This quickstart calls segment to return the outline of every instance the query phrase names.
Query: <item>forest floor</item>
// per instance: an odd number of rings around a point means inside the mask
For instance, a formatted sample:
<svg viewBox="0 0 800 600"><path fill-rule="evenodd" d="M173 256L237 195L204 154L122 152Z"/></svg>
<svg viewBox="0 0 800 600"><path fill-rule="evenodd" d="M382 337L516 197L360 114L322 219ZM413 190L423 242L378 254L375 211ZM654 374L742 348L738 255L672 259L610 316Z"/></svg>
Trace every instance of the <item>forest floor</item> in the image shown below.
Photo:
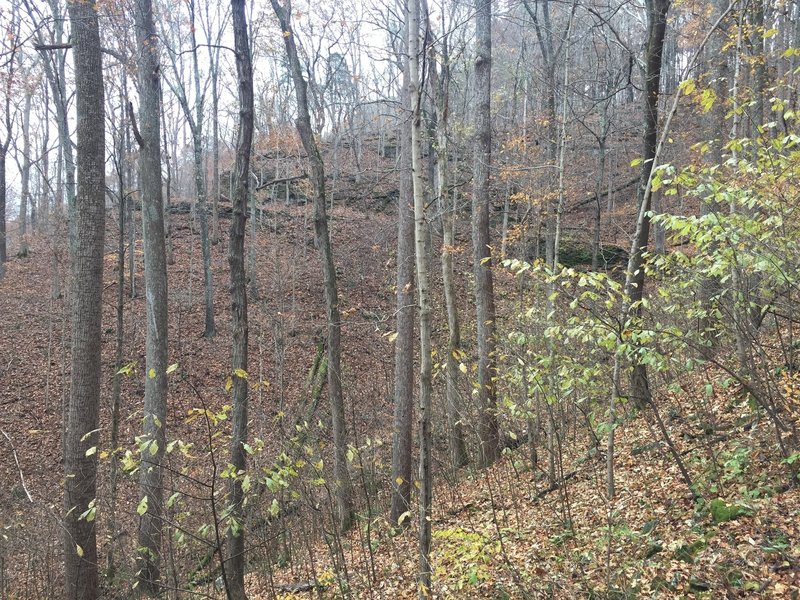
<svg viewBox="0 0 800 600"><path fill-rule="evenodd" d="M716 389L710 405L716 419L713 431L701 431L688 398L666 397L660 410L673 416L668 425L674 443L704 499L694 499L650 416L644 412L630 418L617 430L616 497L610 503L605 495L605 452L587 449L586 440L562 439L564 484L553 490L543 470L531 471L525 447L508 453L491 469L480 471L463 470L457 483L438 481L433 506L433 598L731 598L735 597L800 598L800 488L787 486L791 470L773 453L774 434L768 421L757 419L744 399L733 390ZM325 547L316 547L317 563L276 570L274 580L283 584L310 581L322 582L321 597L342 597L344 589L361 598L416 598L417 549L415 520L401 535L380 516L370 523L371 553L365 550L366 521L342 543L349 571L336 575ZM251 598L269 598L263 576L251 575ZM707 372L694 378L698 388L688 393L702 393L702 379L716 374ZM280 598L312 597L307 594L287 593Z"/></svg>
<svg viewBox="0 0 800 600"><path fill-rule="evenodd" d="M532 469L527 445L508 452L493 468L447 473L441 440L436 441L440 475L435 484L433 523L433 598L467 598L800 597L800 490L789 486L793 467L780 461L771 424L737 388L721 386L722 375L708 369L684 378L681 395L658 390L657 404L673 442L703 500L694 499L649 410L630 413L617 430L615 499L605 497L605 444L591 439L582 423L567 424L556 463L562 486L548 484L546 453L539 451L539 464ZM312 583L313 590L280 593L281 598L416 598L417 551L415 509L403 532L385 519L391 430L393 353L395 216L339 206L332 219L344 323L346 391L355 446L372 476L358 475L357 486L377 485L370 511L362 505L356 527L342 539L330 534L307 538L301 529L272 531L263 546L294 534L292 560L277 566L253 559L247 581L250 599L274 597L271 590ZM63 233L33 236L30 257L9 262L0 290L0 367L3 381L0 398L0 598L53 598L61 567L61 408L68 392L69 322L64 295L68 278ZM251 373L262 383L251 390L252 438L265 440L265 455L278 450L310 406L306 382L325 323L321 281L308 207L271 205L259 225L257 252L258 294L251 311ZM199 247L184 215L174 222L175 264L170 266L170 361L179 365L170 382L169 437L201 444L206 433L190 415L200 405L224 411L230 344L227 310L226 237L213 249L218 336L202 339L203 311ZM105 278L102 393L99 538L104 562L114 549L119 570L129 563L135 540L136 478L123 475L119 481L118 522L110 532L108 459L112 381L115 373L116 235L110 217ZM122 379L120 447L135 452L142 394L144 306L142 293L130 298L130 282L125 283L123 364L131 364L135 376ZM470 280L467 251L458 253L460 289L466 290ZM136 285L143 286L140 244L134 250ZM446 334L441 313L435 331L440 348ZM313 418L325 422L327 409L322 401ZM62 296L52 297L54 274L61 283ZM218 596L214 589L194 589L199 596ZM329 441L325 432L319 434L320 453ZM188 473L202 474L205 463ZM466 229L456 242L467 242ZM463 310L470 309L463 291Z"/></svg>

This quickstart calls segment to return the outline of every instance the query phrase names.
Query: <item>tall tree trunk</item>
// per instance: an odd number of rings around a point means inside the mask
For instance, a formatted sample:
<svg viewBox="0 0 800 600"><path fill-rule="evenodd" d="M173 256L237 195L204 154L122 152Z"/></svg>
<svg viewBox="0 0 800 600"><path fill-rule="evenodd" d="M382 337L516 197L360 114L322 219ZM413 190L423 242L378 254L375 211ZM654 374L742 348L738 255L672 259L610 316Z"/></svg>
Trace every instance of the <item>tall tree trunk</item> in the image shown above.
<svg viewBox="0 0 800 600"><path fill-rule="evenodd" d="M244 586L245 561L245 538L243 505L245 491L242 486L246 463L245 445L247 440L248 384L246 376L248 368L248 310L245 265L245 231L250 182L250 163L254 125L254 106L252 69L244 0L232 0L232 9L239 101L239 121L234 179L233 206L233 215L230 227L228 255L230 270L231 309L232 330L233 412L231 448L231 461L237 475L231 481L231 524L228 535L228 553L227 562L228 592L230 600L241 600L246 598Z"/></svg>
<svg viewBox="0 0 800 600"><path fill-rule="evenodd" d="M38 225L36 226L47 228L49 224L50 214L50 193L52 188L50 182L50 172L49 167L50 163L49 150L49 129L46 110L45 110L43 121L44 123L41 144L41 166L39 171L41 179L41 186L39 190L38 210ZM42 85L43 101L46 107L49 103L49 91L46 83Z"/></svg>
<svg viewBox="0 0 800 600"><path fill-rule="evenodd" d="M213 299L213 275L211 265L211 247L208 226L208 216L207 197L202 133L204 116L204 106L203 93L201 88L197 46L195 30L195 0L190 0L189 7L192 26L191 30L193 75L195 91L195 114L193 119L189 119L192 132L194 172L197 202L197 210L200 228L201 250L203 264L204 284L205 325L203 337L210 338L216 335ZM188 112L188 105L184 104L184 111Z"/></svg>
<svg viewBox="0 0 800 600"><path fill-rule="evenodd" d="M420 76L419 62L425 51L420 49L420 0L408 0L406 26L409 69L409 83L407 90L411 97L411 160L414 206L416 273L419 308L420 359L419 376L420 391L418 411L419 461L419 562L418 591L420 600L428 599L431 594L431 581L432 571L430 561L431 537L431 513L433 476L431 462L431 406L432 384L431 299L429 279L429 261L426 246L428 227L426 213L423 174L424 167L421 149L422 135L421 110L423 83Z"/></svg>
<svg viewBox="0 0 800 600"><path fill-rule="evenodd" d="M21 181L20 208L19 216L20 226L20 243L18 256L23 257L28 255L27 229L28 219L28 208L30 200L30 172L31 168L30 149L30 120L33 91L29 86L25 93L24 105L22 119L22 158Z"/></svg>
<svg viewBox="0 0 800 600"><path fill-rule="evenodd" d="M168 330L168 303L166 257L161 171L160 100L161 102L159 46L153 18L152 0L138 0L135 12L138 64L139 106L139 182L142 203L146 312L146 367L143 430L141 441L140 494L142 499L147 498L145 511L141 514L138 536L138 588L142 594L157 596L161 589L160 563L162 539L163 507L163 487L162 462L166 445Z"/></svg>
<svg viewBox="0 0 800 600"><path fill-rule="evenodd" d="M474 147L472 221L473 263L477 322L478 365L480 464L486 467L497 459L499 450L499 434L496 410L496 365L494 356L496 319L494 300L489 220L490 202L489 188L491 153L491 73L492 51L491 22L491 0L476 0L475 10L476 38L474 132Z"/></svg>
<svg viewBox="0 0 800 600"><path fill-rule="evenodd" d="M469 461L463 430L463 410L459 384L462 349L453 260L455 244L454 236L457 210L457 191L453 191L452 200L449 191L449 97L450 75L448 36L443 22L439 54L441 58L441 73L436 72L435 63L437 51L432 44L427 52L432 65L430 70L436 103L436 169L437 191L443 236L441 255L442 278L448 327L448 342L446 362L446 409L450 466L455 471ZM426 14L428 14L427 1L423 0Z"/></svg>
<svg viewBox="0 0 800 600"><path fill-rule="evenodd" d="M78 186L75 216L75 242L71 249L72 281L72 317L71 384L66 425L64 519L65 593L67 599L94 600L98 595L98 577L95 520L87 518L93 511L96 495L98 424L101 384L102 297L105 217L105 143L104 118L104 97L102 60L97 11L93 0L72 0L68 4L72 32L75 72L77 130Z"/></svg>
<svg viewBox="0 0 800 600"><path fill-rule="evenodd" d="M394 419L392 465L392 490L390 520L392 525L407 525L411 519L400 520L403 515L409 516L411 504L412 468L414 353L414 242L413 186L411 172L411 93L407 90L410 83L409 64L406 58L404 66L404 91L402 95L402 117L399 134L400 140L397 260L396 286L397 336L395 341L394 372Z"/></svg>
<svg viewBox="0 0 800 600"><path fill-rule="evenodd" d="M212 223L211 242L214 246L219 243L220 229L218 209L219 204L220 192L219 145L219 118L218 95L218 63L219 51L217 47L213 49L209 48L209 53L211 76L212 108Z"/></svg>
<svg viewBox="0 0 800 600"><path fill-rule="evenodd" d="M75 196L75 161L71 136L69 131L68 108L69 102L65 69L64 49L52 51L41 51L41 60L52 95L52 103L55 107L59 146L58 170L63 174L63 187L57 184L55 198L55 211L59 217L63 209L63 191L66 190L67 211L70 218L69 233L70 246L74 246L74 227L75 219L72 213ZM56 0L48 0L53 21L54 33L52 42L56 45L64 43L64 21L61 4ZM46 44L40 29L36 31L37 44Z"/></svg>
<svg viewBox="0 0 800 600"><path fill-rule="evenodd" d="M641 303L645 279L643 264L643 254L647 251L651 221L648 213L652 196L647 189L656 154L658 131L658 112L662 59L668 12L672 0L647 0L648 37L646 53L645 91L644 96L645 127L643 134L643 145L642 166L638 191L640 210L645 215L637 224L629 261L629 272L626 283L626 294L637 315L642 314ZM651 397L646 366L638 362L634 366L631 378L631 396L636 405L643 406L649 403Z"/></svg>
<svg viewBox="0 0 800 600"><path fill-rule="evenodd" d="M6 234L7 230L6 223L7 198L6 187L6 161L8 144L3 142L0 146L0 278L4 274L5 266L4 264L7 260L7 243ZM10 139L11 132L9 130L8 134Z"/></svg>
<svg viewBox="0 0 800 600"><path fill-rule="evenodd" d="M316 242L319 248L323 274L328 326L328 382L334 444L334 465L336 481L337 525L341 531L349 530L353 521L353 510L352 485L347 462L347 441L341 377L341 323L335 266L331 247L326 202L324 164L313 134L307 95L307 86L298 54L291 22L291 4L280 5L278 0L270 0L280 24L296 94L298 108L297 129L310 163L311 171L310 179L314 190L314 225Z"/></svg>

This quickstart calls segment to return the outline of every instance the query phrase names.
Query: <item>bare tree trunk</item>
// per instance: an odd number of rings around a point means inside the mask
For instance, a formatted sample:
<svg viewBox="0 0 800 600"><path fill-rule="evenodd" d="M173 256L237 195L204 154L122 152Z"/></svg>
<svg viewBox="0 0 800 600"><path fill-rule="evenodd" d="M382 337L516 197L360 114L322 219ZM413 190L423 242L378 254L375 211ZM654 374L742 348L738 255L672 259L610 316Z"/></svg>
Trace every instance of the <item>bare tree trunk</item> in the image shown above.
<svg viewBox="0 0 800 600"><path fill-rule="evenodd" d="M33 90L28 86L25 93L24 104L22 119L22 158L21 181L20 208L19 216L20 226L20 244L18 254L19 257L24 257L28 255L27 229L28 219L28 209L30 197L30 172L31 168L30 149L30 121Z"/></svg>
<svg viewBox="0 0 800 600"><path fill-rule="evenodd" d="M77 131L78 185L75 216L75 242L71 249L72 279L72 317L71 386L66 422L64 520L65 596L68 600L92 600L98 597L98 579L96 534L94 515L96 491L98 424L102 369L101 365L103 266L105 222L105 128L97 125L104 120L104 97L102 60L97 11L93 0L80 1L72 0L68 4L72 33L75 70Z"/></svg>
<svg viewBox="0 0 800 600"><path fill-rule="evenodd" d="M487 467L497 459L499 450L499 434L496 410L496 393L495 382L497 373L494 354L496 325L489 226L490 195L489 190L491 151L491 73L492 51L491 24L491 0L476 0L476 56L475 67L474 152L472 214L473 267L475 279L478 355L478 389L480 456L480 464Z"/></svg>
<svg viewBox="0 0 800 600"><path fill-rule="evenodd" d="M6 185L6 161L8 144L4 143L0 145L0 277L3 276L5 268L4 264L7 260L6 219L7 202ZM10 140L10 129L8 133Z"/></svg>
<svg viewBox="0 0 800 600"><path fill-rule="evenodd" d="M161 88L161 122L163 151L166 153L164 162L166 169L166 175L164 183L164 190L165 194L164 203L164 221L166 244L166 256L168 265L172 265L175 263L173 245L172 227L170 213L172 185L172 176L171 159L168 148L166 126L166 118L163 106L163 88Z"/></svg>
<svg viewBox="0 0 800 600"><path fill-rule="evenodd" d="M241 487L246 467L245 445L247 440L248 384L246 375L248 368L248 308L245 267L245 234L250 182L250 163L254 124L254 106L252 69L244 0L232 0L232 10L239 98L239 121L234 179L233 212L229 237L228 260L230 268L231 312L233 335L232 356L233 382L233 412L231 448L231 461L237 474L231 481L231 524L228 535L228 552L226 572L229 598L233 600L245 599L244 576L246 567L245 550L244 512L243 507L245 490Z"/></svg>
<svg viewBox="0 0 800 600"><path fill-rule="evenodd" d="M195 114L193 119L184 98L182 103L188 118L192 132L194 169L197 203L197 211L199 220L204 279L205 325L203 337L210 338L216 335L213 299L213 275L211 265L211 250L208 227L208 215L205 170L203 156L203 141L202 132L204 116L204 102L200 82L197 45L195 31L195 0L190 0L189 5L192 27L191 32L192 46L193 74L195 89Z"/></svg>
<svg viewBox="0 0 800 600"><path fill-rule="evenodd" d="M643 134L643 144L642 167L638 192L640 206L645 205L640 211L644 216L637 225L630 256L626 286L626 294L637 315L641 315L641 303L645 278L643 263L643 254L647 251L651 223L649 213L652 195L647 189L656 154L658 135L658 112L662 59L668 12L671 0L647 0L648 34L646 57L645 90L644 98L645 128ZM644 406L649 403L651 396L646 368L644 364L636 363L631 376L631 397L638 406Z"/></svg>
<svg viewBox="0 0 800 600"><path fill-rule="evenodd" d="M162 193L161 164L160 104L161 100L160 80L159 45L153 19L152 0L138 0L135 13L138 52L139 116L139 182L142 204L146 310L146 367L143 430L141 439L140 495L146 506L139 523L138 586L140 593L155 597L161 592L160 562L162 546L163 496L162 462L166 445L168 330L168 301L163 199Z"/></svg>
<svg viewBox="0 0 800 600"><path fill-rule="evenodd" d="M41 144L41 166L39 170L41 178L41 186L39 190L38 210L38 227L42 227L47 228L50 221L50 196L51 188L50 179L49 134L49 126L44 125L43 130ZM49 90L46 83L42 84L43 102L46 107L49 103ZM44 122L47 123L46 113L45 111Z"/></svg>
<svg viewBox="0 0 800 600"><path fill-rule="evenodd" d="M219 243L219 233L220 229L218 209L219 204L220 190L219 151L219 118L218 95L218 62L219 52L218 48L209 49L209 53L211 77L212 111L212 221L211 244L215 245Z"/></svg>
<svg viewBox="0 0 800 600"><path fill-rule="evenodd" d="M335 493L338 513L337 519L340 532L349 529L353 522L353 499L352 485L347 462L347 441L341 377L341 323L335 266L331 247L326 202L324 164L312 130L307 94L307 86L298 54L291 22L291 4L280 5L278 0L271 0L272 7L280 23L297 99L298 113L296 125L311 166L310 178L314 191L314 222L316 243L319 247L323 273L328 326L328 381L334 443L334 466L336 481Z"/></svg>
<svg viewBox="0 0 800 600"><path fill-rule="evenodd" d="M411 506L412 466L414 353L414 248L413 185L411 174L411 95L407 89L410 84L407 59L404 70L404 85L406 89L401 100L403 116L400 127L400 146L396 293L397 313L394 365L394 420L392 466L392 491L390 521L392 525L408 525L409 519L400 520L403 515L407 516Z"/></svg>
<svg viewBox="0 0 800 600"><path fill-rule="evenodd" d="M430 561L431 537L431 513L433 474L431 464L431 433L430 429L432 384L431 303L428 257L426 249L427 229L423 175L424 167L421 150L422 125L421 108L423 83L420 76L419 62L424 55L424 50L420 51L420 0L409 0L407 4L406 36L407 34L409 84L407 90L411 98L411 161L414 205L416 272L419 308L420 362L420 393L418 410L419 462L419 562L418 591L420 600L429 599L431 592L431 579L432 571Z"/></svg>
<svg viewBox="0 0 800 600"><path fill-rule="evenodd" d="M454 471L468 463L469 458L467 452L463 430L463 420L464 416L459 385L462 348L453 261L453 252L455 245L454 235L457 207L457 192L454 188L452 200L448 191L449 181L449 133L448 128L450 75L448 38L443 21L440 53L441 59L441 74L431 63L430 71L435 95L437 140L436 145L437 193L443 233L441 256L442 277L448 326L448 345L446 361L446 408L449 452L451 466ZM428 52L432 64L436 58L436 49L432 44ZM427 1L423 0L426 14L428 14Z"/></svg>

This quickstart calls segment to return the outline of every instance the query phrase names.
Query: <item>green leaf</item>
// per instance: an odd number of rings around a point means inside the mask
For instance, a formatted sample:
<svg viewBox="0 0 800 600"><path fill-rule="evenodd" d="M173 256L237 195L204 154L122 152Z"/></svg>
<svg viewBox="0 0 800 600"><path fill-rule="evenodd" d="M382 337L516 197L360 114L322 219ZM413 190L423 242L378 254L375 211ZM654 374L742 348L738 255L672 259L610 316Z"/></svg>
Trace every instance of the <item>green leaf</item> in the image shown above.
<svg viewBox="0 0 800 600"><path fill-rule="evenodd" d="M117 374L130 376L133 372L134 368L136 367L137 363L136 361L132 361L121 367L117 372Z"/></svg>
<svg viewBox="0 0 800 600"><path fill-rule="evenodd" d="M148 508L148 497L144 496L140 501L137 507L137 511L138 515L142 516L143 515L147 512Z"/></svg>

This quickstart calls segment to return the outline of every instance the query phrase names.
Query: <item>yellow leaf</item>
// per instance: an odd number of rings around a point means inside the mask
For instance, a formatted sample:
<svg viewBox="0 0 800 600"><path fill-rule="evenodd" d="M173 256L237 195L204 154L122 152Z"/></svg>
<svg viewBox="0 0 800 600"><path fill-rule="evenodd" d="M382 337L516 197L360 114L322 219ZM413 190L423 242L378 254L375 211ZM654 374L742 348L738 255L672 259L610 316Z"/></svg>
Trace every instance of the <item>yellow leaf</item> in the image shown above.
<svg viewBox="0 0 800 600"><path fill-rule="evenodd" d="M244 369L238 368L234 370L234 374L238 377L243 379L247 379L248 377L248 373Z"/></svg>
<svg viewBox="0 0 800 600"><path fill-rule="evenodd" d="M225 387L225 391L230 391L232 387L233 383L232 378L230 377L226 380Z"/></svg>
<svg viewBox="0 0 800 600"><path fill-rule="evenodd" d="M398 476L395 481L398 486L401 485L404 481L404 479L402 477Z"/></svg>
<svg viewBox="0 0 800 600"><path fill-rule="evenodd" d="M466 374L468 370L466 365L463 362L459 364L459 370L464 374Z"/></svg>
<svg viewBox="0 0 800 600"><path fill-rule="evenodd" d="M154 368L151 368L148 372L148 374L149 378L154 379L156 378L156 372Z"/></svg>
<svg viewBox="0 0 800 600"><path fill-rule="evenodd" d="M174 363L170 365L169 365L166 370L166 374L170 374L177 370L178 366L178 363Z"/></svg>
<svg viewBox="0 0 800 600"><path fill-rule="evenodd" d="M76 552L79 557L83 557L84 556L84 552L81 546L80 545L76 545Z"/></svg>

